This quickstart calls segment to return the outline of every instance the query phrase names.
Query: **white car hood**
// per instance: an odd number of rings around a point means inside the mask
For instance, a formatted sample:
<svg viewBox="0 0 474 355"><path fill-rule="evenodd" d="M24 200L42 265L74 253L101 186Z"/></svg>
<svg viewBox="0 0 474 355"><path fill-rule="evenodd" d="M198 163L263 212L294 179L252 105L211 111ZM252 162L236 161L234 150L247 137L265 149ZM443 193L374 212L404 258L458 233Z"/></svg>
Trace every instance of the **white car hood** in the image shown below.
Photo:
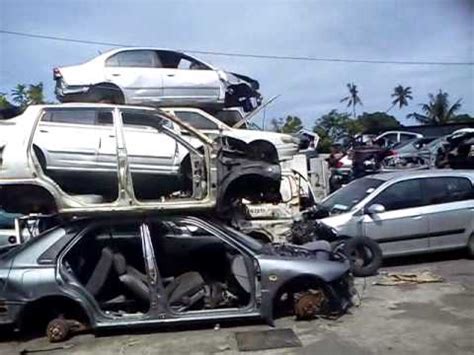
<svg viewBox="0 0 474 355"><path fill-rule="evenodd" d="M264 131L258 131L242 129L230 129L224 131L224 135L234 138L239 139L247 143L258 140L265 140L270 142L276 146L281 145L286 143L281 139L286 136L288 139L292 139L292 137L288 135L274 132Z"/></svg>

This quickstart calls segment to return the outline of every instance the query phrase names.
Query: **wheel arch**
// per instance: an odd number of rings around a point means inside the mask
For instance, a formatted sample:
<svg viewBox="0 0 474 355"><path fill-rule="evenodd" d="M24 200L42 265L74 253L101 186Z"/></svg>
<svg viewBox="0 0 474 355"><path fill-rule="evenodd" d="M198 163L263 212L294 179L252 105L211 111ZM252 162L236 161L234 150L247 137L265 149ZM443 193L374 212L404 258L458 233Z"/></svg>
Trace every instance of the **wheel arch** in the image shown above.
<svg viewBox="0 0 474 355"><path fill-rule="evenodd" d="M27 214L30 213L47 213L45 214L55 213L57 210L56 202L53 194L44 187L34 184L12 184L10 185L4 185L0 190L0 201L2 201L2 208L7 212ZM26 195L27 199L24 198Z"/></svg>
<svg viewBox="0 0 474 355"><path fill-rule="evenodd" d="M20 329L36 328L47 325L48 321L60 315L64 315L67 318L74 319L88 326L92 325L92 316L80 302L70 297L63 294L48 294L40 297L26 304L20 313L17 322Z"/></svg>
<svg viewBox="0 0 474 355"><path fill-rule="evenodd" d="M104 91L111 94L119 99L120 103L126 103L126 98L125 91L121 87L114 83L108 82L100 82L102 83L95 84L91 86L87 92L88 96L89 96L95 91Z"/></svg>

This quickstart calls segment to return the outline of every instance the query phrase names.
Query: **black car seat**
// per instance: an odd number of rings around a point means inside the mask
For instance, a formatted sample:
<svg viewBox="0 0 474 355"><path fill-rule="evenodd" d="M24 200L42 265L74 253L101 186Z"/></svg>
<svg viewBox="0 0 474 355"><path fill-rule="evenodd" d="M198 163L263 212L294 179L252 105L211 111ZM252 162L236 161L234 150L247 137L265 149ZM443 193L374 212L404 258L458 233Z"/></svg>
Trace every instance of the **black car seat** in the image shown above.
<svg viewBox="0 0 474 355"><path fill-rule="evenodd" d="M187 272L173 279L165 288L165 292L168 298L170 306L179 306L180 310L184 310L190 307L200 300L204 298L206 294L205 289L205 283L199 272ZM114 253L114 266L120 280L129 291L142 302L149 302L150 292L146 275L142 273L138 270L131 266L127 265L125 257L120 253Z"/></svg>
<svg viewBox="0 0 474 355"><path fill-rule="evenodd" d="M205 283L201 275L197 272L187 272L177 277L165 287L165 292L169 301L170 306L179 305L185 309L190 307L200 300L204 298L206 294L205 287Z"/></svg>
<svg viewBox="0 0 474 355"><path fill-rule="evenodd" d="M85 287L93 296L97 296L103 287L110 273L112 267L114 254L110 248L106 247L101 250L101 255L85 286Z"/></svg>
<svg viewBox="0 0 474 355"><path fill-rule="evenodd" d="M146 276L144 275L134 268L128 265L124 256L120 253L115 253L113 256L113 262L115 270L117 273L121 282L127 289L131 293L141 302L148 303L150 298L149 293L149 289L147 283Z"/></svg>

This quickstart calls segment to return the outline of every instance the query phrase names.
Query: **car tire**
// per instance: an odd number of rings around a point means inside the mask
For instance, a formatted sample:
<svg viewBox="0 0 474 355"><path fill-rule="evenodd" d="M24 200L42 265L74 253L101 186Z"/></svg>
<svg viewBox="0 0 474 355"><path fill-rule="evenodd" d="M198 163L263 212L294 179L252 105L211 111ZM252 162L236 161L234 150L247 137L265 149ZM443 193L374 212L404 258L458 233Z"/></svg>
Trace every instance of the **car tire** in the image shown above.
<svg viewBox="0 0 474 355"><path fill-rule="evenodd" d="M382 263L382 251L379 245L373 239L366 237L353 237L355 238L350 238L345 242L342 250L346 256L350 259L352 271L355 276L362 277L374 275L380 267Z"/></svg>
<svg viewBox="0 0 474 355"><path fill-rule="evenodd" d="M61 342L67 340L69 336L70 331L70 327L66 319L60 318L55 318L49 322L46 329L46 333L48 340L52 343Z"/></svg>
<svg viewBox="0 0 474 355"><path fill-rule="evenodd" d="M474 259L474 233L472 233L468 241L467 247L468 249L468 254L469 258Z"/></svg>

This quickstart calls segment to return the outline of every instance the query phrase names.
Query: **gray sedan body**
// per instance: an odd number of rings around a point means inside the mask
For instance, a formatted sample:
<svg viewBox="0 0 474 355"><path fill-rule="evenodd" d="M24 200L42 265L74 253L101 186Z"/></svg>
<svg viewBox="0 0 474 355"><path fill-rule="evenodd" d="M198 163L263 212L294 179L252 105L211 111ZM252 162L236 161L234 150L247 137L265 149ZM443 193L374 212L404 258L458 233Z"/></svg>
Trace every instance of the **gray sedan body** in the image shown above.
<svg viewBox="0 0 474 355"><path fill-rule="evenodd" d="M339 236L347 237L364 236L372 238L380 244L384 256L399 256L427 252L442 251L470 247L474 244L474 171L452 170L443 169L379 174L366 177L355 181L326 198L321 204L321 208L327 210L330 216L320 221L335 230Z"/></svg>
<svg viewBox="0 0 474 355"><path fill-rule="evenodd" d="M350 304L350 290L351 278L348 260L338 253L316 251L294 246L264 245L224 225L194 217L166 217L158 219L139 217L126 217L119 220L101 219L80 220L54 228L40 236L12 249L0 257L0 324L9 324L22 328L32 317L39 322L38 310L48 310L48 317L54 317L58 305L65 305L66 310L59 314L68 317L74 309L73 316L94 328L112 328L203 321L219 321L234 319L262 318L272 323L274 302L287 285L316 285L322 289L331 308L345 310ZM88 243L95 239L92 232L106 226L111 233L99 236L98 241L117 253L125 241L135 239L139 257L134 260L144 266L147 303L146 311L134 312L126 311L134 301L133 297L128 296L119 309L106 307L112 303L105 302L104 294L115 288L103 280L105 261L101 258L92 269L101 269L101 273L94 272L83 281L80 269L87 269L87 262L99 249L96 243L92 249ZM202 255L200 274L206 275L202 268L208 262L209 274L218 273L225 267L229 253L233 254L230 277L244 295L245 302L238 306L214 307L205 307L201 309L176 310L166 284L168 275L190 270L182 270L194 258ZM130 263L134 247L130 245L122 251ZM90 247L76 255L74 250L84 243ZM170 226L175 232L162 235L164 226ZM219 259L219 248L227 250ZM211 284L209 277L204 277L207 284ZM206 254L206 250L212 250L212 254ZM125 227L126 233L118 232ZM135 230L134 235L130 235L130 230ZM127 278L120 277L121 282Z"/></svg>

